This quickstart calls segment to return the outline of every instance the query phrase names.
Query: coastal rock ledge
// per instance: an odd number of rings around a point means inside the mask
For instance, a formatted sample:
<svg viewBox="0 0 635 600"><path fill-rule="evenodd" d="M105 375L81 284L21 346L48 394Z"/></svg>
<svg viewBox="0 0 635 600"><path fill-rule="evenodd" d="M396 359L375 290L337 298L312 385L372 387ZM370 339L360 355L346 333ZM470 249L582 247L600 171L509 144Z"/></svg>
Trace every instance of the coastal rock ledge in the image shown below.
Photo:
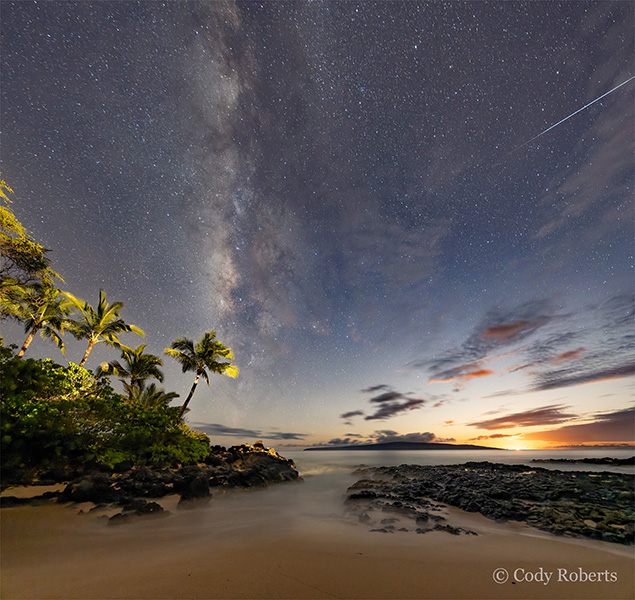
<svg viewBox="0 0 635 600"><path fill-rule="evenodd" d="M354 473L362 478L348 489L347 506L363 522L369 522L368 513L377 511L407 514L419 524L442 520L434 514L442 508L434 501L457 507L469 512L478 512L495 521L519 521L554 534L597 539L615 543L630 544L634 541L635 522L634 499L634 476L626 473L548 470L544 468L483 462L470 462L459 465L431 466L405 465L389 467L362 467Z"/></svg>
<svg viewBox="0 0 635 600"><path fill-rule="evenodd" d="M38 504L55 499L59 502L91 502L97 505L114 505L122 508L122 515L115 515L115 522L123 522L121 516L144 515L158 515L164 511L157 503L147 501L173 494L180 495L179 508L189 508L208 502L214 489L263 487L271 484L301 479L292 460L285 459L273 449L265 447L260 441L253 445L243 444L227 449L221 446L214 446L204 463L176 468L154 468L145 466L116 469L112 472L93 472L84 474L74 479L60 492L50 492L43 496L29 499L2 497L2 506L7 507L19 504Z"/></svg>

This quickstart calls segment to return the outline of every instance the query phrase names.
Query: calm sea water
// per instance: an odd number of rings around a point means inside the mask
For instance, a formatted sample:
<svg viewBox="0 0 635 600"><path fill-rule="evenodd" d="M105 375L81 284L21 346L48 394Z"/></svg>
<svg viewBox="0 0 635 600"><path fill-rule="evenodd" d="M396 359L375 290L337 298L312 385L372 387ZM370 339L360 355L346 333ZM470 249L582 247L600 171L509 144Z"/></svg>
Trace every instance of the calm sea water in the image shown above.
<svg viewBox="0 0 635 600"><path fill-rule="evenodd" d="M404 464L439 465L448 464L458 464L471 461L488 461L509 464L531 464L533 458L580 458L609 456L623 459L634 455L633 451L468 451L447 451L379 452L371 451L304 451L281 452L286 458L294 460L303 480L256 490L231 492L217 504L213 502L209 512L210 518L217 519L220 511L225 515L226 522L235 528L237 523L247 529L264 531L273 529L318 526L326 521L350 521L350 515L346 514L344 502L347 488L361 477L352 473L361 465L374 466L386 466ZM624 473L635 473L634 467L611 467L573 463L532 464L552 469L599 471L605 470Z"/></svg>
<svg viewBox="0 0 635 600"><path fill-rule="evenodd" d="M532 464L532 459L554 459L561 458L572 459L612 457L617 458L627 458L635 455L635 450L618 450L605 449L601 450L525 450L521 451L501 450L466 451L456 450L408 451L305 451L281 452L284 456L294 460L302 477L341 471L350 472L360 465L375 466L391 466L403 464L434 465L459 464L471 461L487 461L508 464ZM633 468L616 467L578 463L534 463L538 466L551 469L597 471L605 470L619 472L633 472Z"/></svg>

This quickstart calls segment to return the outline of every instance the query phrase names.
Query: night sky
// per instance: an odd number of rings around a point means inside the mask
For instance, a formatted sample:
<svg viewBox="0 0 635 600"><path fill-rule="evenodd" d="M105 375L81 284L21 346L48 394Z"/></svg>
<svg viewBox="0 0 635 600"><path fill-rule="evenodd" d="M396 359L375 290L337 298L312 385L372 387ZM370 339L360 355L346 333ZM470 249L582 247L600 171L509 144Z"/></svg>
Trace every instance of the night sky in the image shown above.
<svg viewBox="0 0 635 600"><path fill-rule="evenodd" d="M146 331L144 340L130 333L123 341L159 354L178 336L198 338L209 328L234 351L241 375L235 380L217 375L197 389L187 420L222 445L259 439L277 447L374 440L446 440L514 448L633 442L633 161L635 80L627 83L537 138L526 142L635 75L632 2L311 2L1 1L2 32L1 172L14 191L12 209L38 242L52 249L53 267L66 279L61 287L94 304L103 288L109 301L124 301L123 318ZM186 396L194 377L165 356L166 388ZM65 360L53 345L38 339L26 354ZM97 347L86 366L119 357L115 350ZM79 362L86 344L69 340L66 359ZM2 323L5 340L22 344L22 329Z"/></svg>

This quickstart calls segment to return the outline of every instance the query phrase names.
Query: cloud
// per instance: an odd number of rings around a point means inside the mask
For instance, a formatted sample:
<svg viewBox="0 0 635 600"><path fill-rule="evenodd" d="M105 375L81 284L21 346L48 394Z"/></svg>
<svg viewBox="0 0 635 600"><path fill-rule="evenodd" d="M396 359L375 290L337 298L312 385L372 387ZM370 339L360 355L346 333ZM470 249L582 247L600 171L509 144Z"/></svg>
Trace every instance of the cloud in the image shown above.
<svg viewBox="0 0 635 600"><path fill-rule="evenodd" d="M436 434L429 432L416 432L404 434L399 434L398 432L390 430L376 430L371 436L376 443L407 442L428 443L434 441L436 438Z"/></svg>
<svg viewBox="0 0 635 600"><path fill-rule="evenodd" d="M252 438L257 438L262 437L262 433L260 430L256 430L240 428L234 428L218 424L193 423L192 427L201 432L214 436L238 436Z"/></svg>
<svg viewBox="0 0 635 600"><path fill-rule="evenodd" d="M365 420L385 420L407 411L415 410L422 407L425 401L421 399L410 399L403 402L384 402L379 409L374 413L365 417Z"/></svg>
<svg viewBox="0 0 635 600"><path fill-rule="evenodd" d="M429 380L429 383L442 383L452 381L466 381L471 379L494 375L494 371L490 369L486 369L474 364L468 364L456 367L443 373L439 373L436 377Z"/></svg>
<svg viewBox="0 0 635 600"><path fill-rule="evenodd" d="M477 441L489 439L498 439L516 436L520 434L494 434L490 435L482 435L472 438L469 439L469 441Z"/></svg>
<svg viewBox="0 0 635 600"><path fill-rule="evenodd" d="M486 339L491 338L495 339L500 342L507 342L519 339L543 325L549 320L541 319L531 320L519 320L507 323L496 324L486 329L481 333L482 337Z"/></svg>
<svg viewBox="0 0 635 600"><path fill-rule="evenodd" d="M381 384L362 389L362 393L371 393L383 390L386 390L381 394L371 397L368 402L375 405L380 404L379 408L375 407L375 412L369 415L365 416L365 420L383 420L391 418L401 413L417 409L424 405L426 400L419 398L414 398L408 393L404 393L391 389L389 385ZM340 415L340 418L346 419L345 425L352 425L350 418L366 414L360 410L355 410Z"/></svg>
<svg viewBox="0 0 635 600"><path fill-rule="evenodd" d="M635 450L635 443L607 443L605 444L567 444L555 446L551 446L550 449L614 449Z"/></svg>
<svg viewBox="0 0 635 600"><path fill-rule="evenodd" d="M264 433L263 436L265 439L284 440L301 440L309 435L304 433L280 432L270 432L268 433Z"/></svg>
<svg viewBox="0 0 635 600"><path fill-rule="evenodd" d="M220 436L270 439L277 440L301 440L309 434L290 432L263 432L259 430L229 427L221 424L213 423L209 424L205 423L193 423L192 427L197 430L212 436Z"/></svg>
<svg viewBox="0 0 635 600"><path fill-rule="evenodd" d="M561 423L571 419L576 418L576 415L564 412L566 406L562 405L551 405L535 409L514 413L491 419L470 423L467 425L488 430L505 429L515 427L524 427L541 426Z"/></svg>
<svg viewBox="0 0 635 600"><path fill-rule="evenodd" d="M344 438L334 438L330 440L324 444L317 444L317 446L322 446L324 445L333 446L360 445L361 444L368 443L367 441L363 441L357 438L358 437L353 438L353 437L348 436Z"/></svg>
<svg viewBox="0 0 635 600"><path fill-rule="evenodd" d="M617 230L631 225L614 207L621 198L631 198L633 125L632 95L622 91L611 96L612 110L598 111L596 117L588 120L589 126L585 135L580 135L578 143L569 153L566 171L555 172L552 179L544 186L551 191L542 200L541 212L546 213L544 222L534 235L541 240L557 232L558 248L562 254L569 254L571 248L588 245L609 234L615 235ZM627 79L629 75L624 71L617 72L613 62L598 66L595 72L607 74L602 78L594 79L587 84L586 96L590 101ZM594 143L587 143L591 138Z"/></svg>
<svg viewBox="0 0 635 600"><path fill-rule="evenodd" d="M538 374L537 380L533 387L533 390L548 390L584 384L594 383L624 378L635 375L635 366L632 362L620 366L593 372L582 372L571 375L568 371L557 371Z"/></svg>
<svg viewBox="0 0 635 600"><path fill-rule="evenodd" d="M399 392L393 391L389 391L374 397L368 401L374 403L379 403L390 402L396 400L405 398L405 395Z"/></svg>
<svg viewBox="0 0 635 600"><path fill-rule="evenodd" d="M523 439L576 444L591 442L629 442L635 440L635 408L630 408L608 413L597 413L592 422L565 426L555 429L524 434Z"/></svg>
<svg viewBox="0 0 635 600"><path fill-rule="evenodd" d="M528 338L549 324L564 318L553 311L550 301L544 299L527 302L506 311L494 309L487 312L462 345L447 352L439 358L429 359L416 359L407 364L406 369L425 369L430 373L429 382L446 382L456 380L463 382L476 378L495 374L491 369L483 368L482 363L491 360L491 356Z"/></svg>
<svg viewBox="0 0 635 600"><path fill-rule="evenodd" d="M385 384L378 384L380 385L371 386L360 391L363 393L371 393L382 390L386 389L390 389L390 386L389 386Z"/></svg>
<svg viewBox="0 0 635 600"><path fill-rule="evenodd" d="M566 351L559 354L555 356L550 359L552 363L558 364L564 361L569 360L577 359L581 357L587 348L581 347L575 350Z"/></svg>
<svg viewBox="0 0 635 600"><path fill-rule="evenodd" d="M344 413L340 415L340 418L345 419L349 419L355 416L359 416L364 415L364 412L360 410L354 410L356 411L352 411Z"/></svg>

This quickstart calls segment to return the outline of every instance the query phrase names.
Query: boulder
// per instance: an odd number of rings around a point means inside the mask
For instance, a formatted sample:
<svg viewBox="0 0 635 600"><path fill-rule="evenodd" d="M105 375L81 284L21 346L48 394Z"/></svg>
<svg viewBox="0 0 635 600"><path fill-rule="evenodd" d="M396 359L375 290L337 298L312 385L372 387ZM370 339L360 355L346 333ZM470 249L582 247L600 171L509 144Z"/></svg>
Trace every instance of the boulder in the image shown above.
<svg viewBox="0 0 635 600"><path fill-rule="evenodd" d="M113 487L111 478L105 474L99 473L97 474L84 476L77 479L68 484L60 496L60 501L70 501L78 503L90 501L97 504L102 503L112 503L117 501L124 495L121 491L117 490Z"/></svg>
<svg viewBox="0 0 635 600"><path fill-rule="evenodd" d="M181 495L178 506L180 508L190 508L210 501L211 497L209 482L209 478L206 474L201 472L185 480L181 487L180 495Z"/></svg>

